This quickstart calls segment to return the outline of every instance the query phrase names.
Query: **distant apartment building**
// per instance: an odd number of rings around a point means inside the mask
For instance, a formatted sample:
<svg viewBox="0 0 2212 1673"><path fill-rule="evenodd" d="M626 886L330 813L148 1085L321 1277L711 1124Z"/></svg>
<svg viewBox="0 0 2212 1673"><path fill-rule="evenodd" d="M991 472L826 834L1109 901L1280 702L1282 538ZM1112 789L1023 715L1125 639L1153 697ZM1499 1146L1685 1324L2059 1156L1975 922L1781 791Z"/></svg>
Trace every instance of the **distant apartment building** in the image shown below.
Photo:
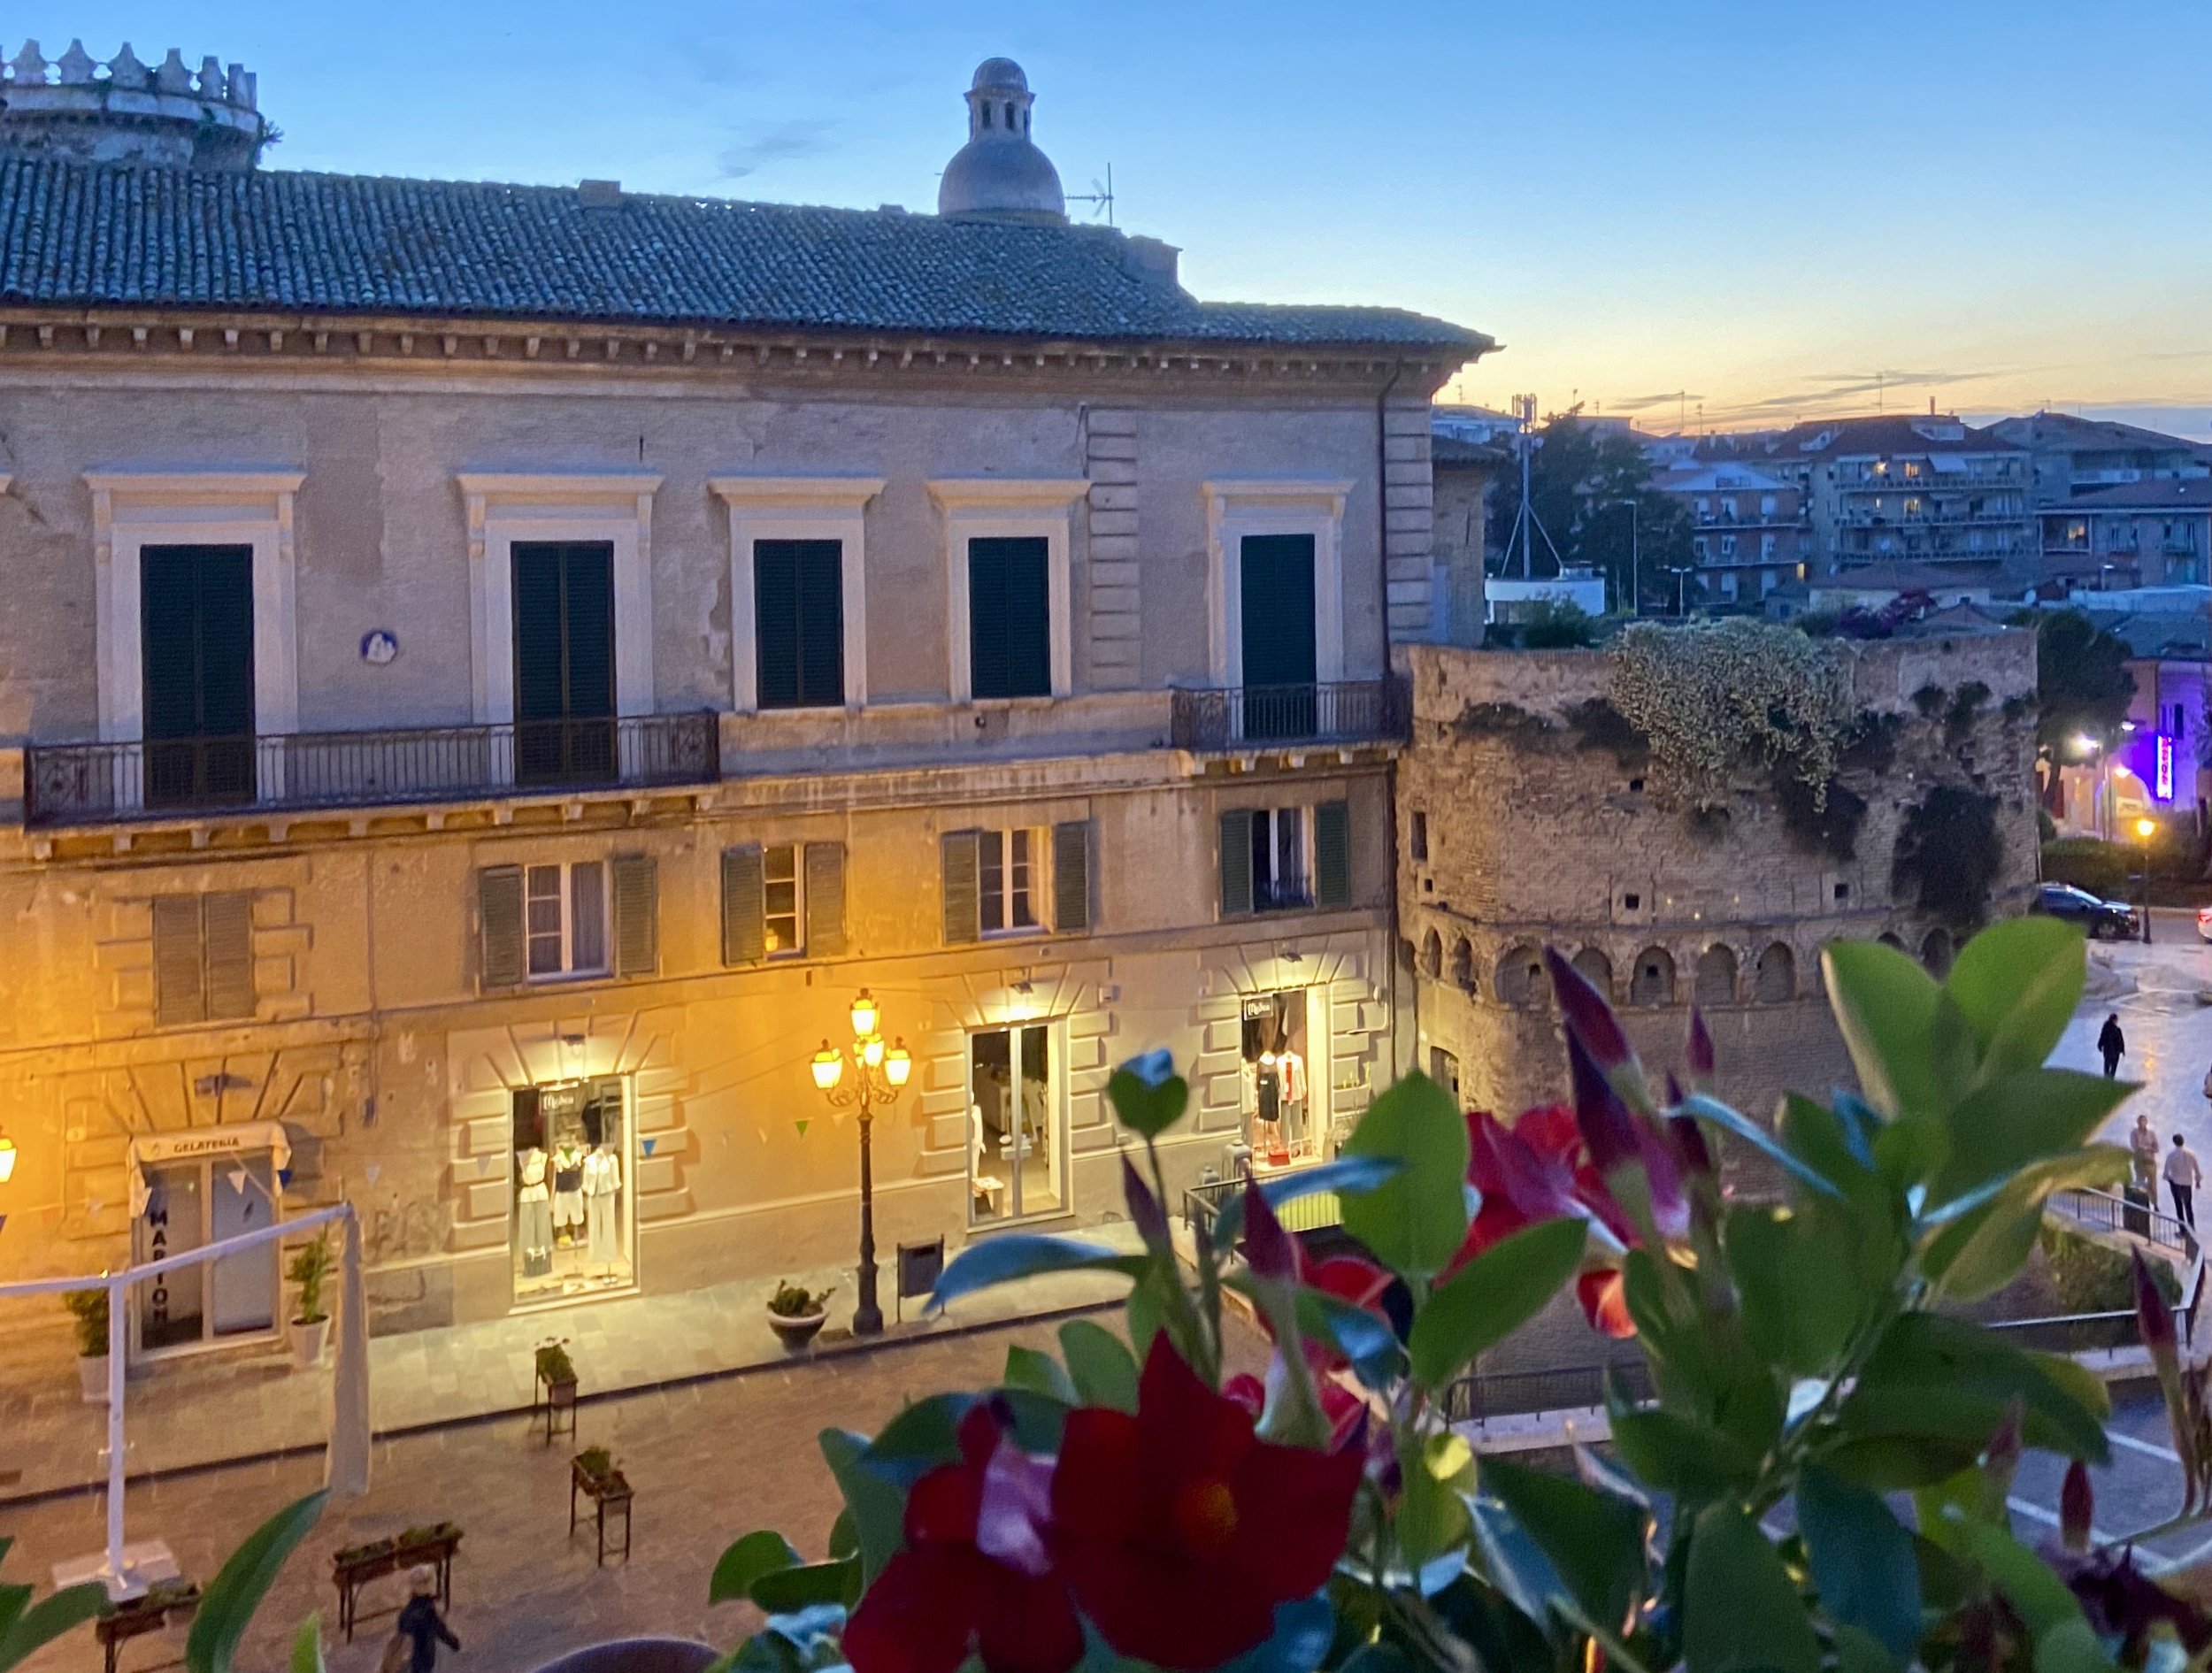
<svg viewBox="0 0 2212 1673"><path fill-rule="evenodd" d="M1800 577L1808 533L1802 489L1780 476L1744 464L1692 456L1674 468L1655 472L1652 485L1680 502L1692 522L1691 555L1698 593L1708 604L1755 603Z"/></svg>
<svg viewBox="0 0 2212 1673"><path fill-rule="evenodd" d="M1959 566L1982 578L2024 586L2036 579L2039 532L2030 504L2031 457L2026 449L1950 416L1877 416L1805 421L1774 439L1761 468L1801 487L1807 510L1809 564L1816 572L1832 573L1870 564L1909 563Z"/></svg>
<svg viewBox="0 0 2212 1673"><path fill-rule="evenodd" d="M2212 476L2150 479L2089 491L2039 512L2044 572L2101 591L2143 587L2198 586L2207 581L2207 556L2212 549Z"/></svg>
<svg viewBox="0 0 2212 1673"><path fill-rule="evenodd" d="M2027 416L2001 419L1989 426L1991 434L2030 450L2032 459L2035 504L2047 508L2107 487L2165 480L2212 477L2212 448L2135 426L2043 411Z"/></svg>
<svg viewBox="0 0 2212 1673"><path fill-rule="evenodd" d="M1480 645L1486 614L1486 576L1488 504L1493 484L1514 465L1513 443L1518 422L1510 416L1475 406L1439 406L1432 413L1430 447L1433 487L1432 599L1435 614L1431 638L1444 644Z"/></svg>

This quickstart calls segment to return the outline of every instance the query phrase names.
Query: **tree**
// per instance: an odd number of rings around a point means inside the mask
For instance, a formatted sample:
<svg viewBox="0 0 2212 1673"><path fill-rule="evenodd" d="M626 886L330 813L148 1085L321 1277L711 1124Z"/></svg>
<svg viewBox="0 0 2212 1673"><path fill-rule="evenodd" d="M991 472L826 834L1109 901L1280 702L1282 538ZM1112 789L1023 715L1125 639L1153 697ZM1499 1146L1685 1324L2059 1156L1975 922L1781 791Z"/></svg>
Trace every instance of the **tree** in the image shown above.
<svg viewBox="0 0 2212 1673"><path fill-rule="evenodd" d="M1665 609L1674 597L1666 570L1690 563L1692 524L1679 501L1649 486L1650 466L1640 448L1627 434L1600 430L1580 422L1578 409L1548 418L1540 433L1530 466L1530 500L1551 548L1535 541L1535 571L1539 577L1554 573L1554 554L1567 566L1589 566L1608 577L1619 608L1626 610L1632 574L1640 569L1641 597ZM1509 472L1500 482L1492 507L1491 550L1504 554L1517 518L1521 495L1517 473Z"/></svg>
<svg viewBox="0 0 2212 1673"><path fill-rule="evenodd" d="M2037 633L2039 664L2039 741L2052 748L2079 733L2108 741L2124 718L2136 687L2124 664L2131 654L2124 641L2098 626L2087 613L2074 608L2014 618L2022 625L2032 620Z"/></svg>

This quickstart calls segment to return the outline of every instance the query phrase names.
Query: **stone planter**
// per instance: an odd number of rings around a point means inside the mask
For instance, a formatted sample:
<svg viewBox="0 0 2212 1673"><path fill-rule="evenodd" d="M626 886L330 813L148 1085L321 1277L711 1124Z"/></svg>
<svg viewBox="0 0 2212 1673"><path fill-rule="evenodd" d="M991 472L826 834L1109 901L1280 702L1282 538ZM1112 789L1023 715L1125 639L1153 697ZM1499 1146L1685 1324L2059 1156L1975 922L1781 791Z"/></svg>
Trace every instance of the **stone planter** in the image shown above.
<svg viewBox="0 0 2212 1673"><path fill-rule="evenodd" d="M85 1403L104 1405L108 1402L110 1358L106 1354L96 1356L81 1355L77 1362L79 1367L81 1395Z"/></svg>
<svg viewBox="0 0 2212 1673"><path fill-rule="evenodd" d="M331 1320L326 1316L313 1321L294 1320L288 1324L288 1331L293 1360L296 1369L310 1370L321 1362L328 1339Z"/></svg>
<svg viewBox="0 0 2212 1673"><path fill-rule="evenodd" d="M804 1351L826 1323L826 1310L819 1310L805 1315L780 1315L770 1310L766 1315L769 1323L787 1353L795 1354Z"/></svg>

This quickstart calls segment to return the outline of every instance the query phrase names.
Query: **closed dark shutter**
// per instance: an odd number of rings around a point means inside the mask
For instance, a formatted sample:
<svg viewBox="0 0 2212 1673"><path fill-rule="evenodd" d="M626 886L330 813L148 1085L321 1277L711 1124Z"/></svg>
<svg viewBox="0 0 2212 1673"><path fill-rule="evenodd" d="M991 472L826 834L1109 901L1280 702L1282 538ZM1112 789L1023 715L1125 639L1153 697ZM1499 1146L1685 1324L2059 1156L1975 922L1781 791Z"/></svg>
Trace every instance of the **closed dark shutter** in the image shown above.
<svg viewBox="0 0 2212 1673"><path fill-rule="evenodd" d="M1252 850L1254 814L1248 809L1224 811L1219 817L1219 865L1221 910L1224 917L1248 915L1254 910L1254 881Z"/></svg>
<svg viewBox="0 0 2212 1673"><path fill-rule="evenodd" d="M254 679L250 547L145 547L141 555L141 619L143 737L147 740L144 793L150 805L250 802L254 792Z"/></svg>
<svg viewBox="0 0 2212 1673"><path fill-rule="evenodd" d="M980 940L978 833L971 830L945 833L941 842L944 941L949 945L973 942Z"/></svg>
<svg viewBox="0 0 2212 1673"><path fill-rule="evenodd" d="M1074 821L1054 825L1052 855L1054 912L1053 929L1061 933L1087 932L1091 927L1090 822Z"/></svg>
<svg viewBox="0 0 2212 1673"><path fill-rule="evenodd" d="M488 988L515 986L525 979L525 949L523 878L520 867L507 865L482 869L478 874L481 986Z"/></svg>
<svg viewBox="0 0 2212 1673"><path fill-rule="evenodd" d="M756 844L725 849L721 857L723 962L733 965L758 963L765 957L764 891L762 848Z"/></svg>
<svg viewBox="0 0 2212 1673"><path fill-rule="evenodd" d="M757 658L757 703L762 708L837 706L843 702L841 593L841 541L758 541L754 547Z"/></svg>
<svg viewBox="0 0 2212 1673"><path fill-rule="evenodd" d="M845 951L845 847L838 842L807 843L803 849L805 933L804 952L810 957L841 956Z"/></svg>
<svg viewBox="0 0 2212 1673"><path fill-rule="evenodd" d="M1244 686L1249 687L1276 687L1312 684L1316 679L1315 541L1311 534L1244 536L1240 548L1240 633Z"/></svg>
<svg viewBox="0 0 2212 1673"><path fill-rule="evenodd" d="M1348 802L1333 802L1318 805L1315 810L1315 902L1319 907L1343 907L1351 904L1350 830Z"/></svg>
<svg viewBox="0 0 2212 1673"><path fill-rule="evenodd" d="M657 885L656 860L645 855L621 855L612 860L616 942L615 974L623 978L654 974L657 965Z"/></svg>
<svg viewBox="0 0 2212 1673"><path fill-rule="evenodd" d="M204 902L205 1013L209 1019L251 1017L257 1011L251 932L252 895L246 892L210 894Z"/></svg>
<svg viewBox="0 0 2212 1673"><path fill-rule="evenodd" d="M1043 537L976 538L969 542L971 622L972 693L979 699L1050 695L1049 542Z"/></svg>
<svg viewBox="0 0 2212 1673"><path fill-rule="evenodd" d="M163 895L151 901L154 959L155 1019L158 1025L175 1025L200 1022L205 1017L201 901L195 895Z"/></svg>
<svg viewBox="0 0 2212 1673"><path fill-rule="evenodd" d="M518 776L526 782L568 779L604 779L614 771L615 659L611 544L597 543L516 543L512 549Z"/></svg>

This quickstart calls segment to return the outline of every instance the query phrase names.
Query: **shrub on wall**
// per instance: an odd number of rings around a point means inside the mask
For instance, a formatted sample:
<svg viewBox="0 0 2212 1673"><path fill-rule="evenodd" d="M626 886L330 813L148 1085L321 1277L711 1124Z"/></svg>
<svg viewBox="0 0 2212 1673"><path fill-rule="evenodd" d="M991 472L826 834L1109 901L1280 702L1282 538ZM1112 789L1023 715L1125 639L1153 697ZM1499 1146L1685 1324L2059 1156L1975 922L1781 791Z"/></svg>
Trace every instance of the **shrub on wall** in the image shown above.
<svg viewBox="0 0 2212 1673"><path fill-rule="evenodd" d="M1996 822L1997 798L1959 787L1938 786L1908 813L1898 835L1893 863L1893 890L1901 898L1913 890L1921 912L1956 928L1970 927L1983 919L2002 860L2002 839Z"/></svg>
<svg viewBox="0 0 2212 1673"><path fill-rule="evenodd" d="M2038 1236L2052 1284L2065 1311L2076 1313L2117 1312L2131 1310L2135 1303L2131 1262L2126 1255L2054 1224L2047 1224ZM2171 1267L2163 1260L2147 1262L2153 1281L2170 1305L2181 1301L2181 1285Z"/></svg>

